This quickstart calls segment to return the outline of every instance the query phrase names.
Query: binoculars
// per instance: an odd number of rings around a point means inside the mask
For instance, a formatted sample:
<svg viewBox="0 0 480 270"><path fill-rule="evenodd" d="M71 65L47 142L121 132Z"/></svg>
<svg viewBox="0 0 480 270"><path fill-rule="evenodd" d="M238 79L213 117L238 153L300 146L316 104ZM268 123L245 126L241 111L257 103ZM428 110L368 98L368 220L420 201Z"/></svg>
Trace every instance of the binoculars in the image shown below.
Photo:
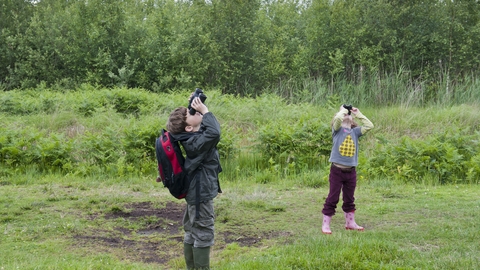
<svg viewBox="0 0 480 270"><path fill-rule="evenodd" d="M196 88L194 93L190 99L189 103L188 108L190 115L194 115L196 114L196 110L195 109L191 107L191 104L194 99L194 98L199 97L203 104L207 98L208 97L204 94L202 89L198 88Z"/></svg>
<svg viewBox="0 0 480 270"><path fill-rule="evenodd" d="M343 108L347 109L348 111L348 115L351 115L351 111L353 107L350 103L350 105L343 104Z"/></svg>

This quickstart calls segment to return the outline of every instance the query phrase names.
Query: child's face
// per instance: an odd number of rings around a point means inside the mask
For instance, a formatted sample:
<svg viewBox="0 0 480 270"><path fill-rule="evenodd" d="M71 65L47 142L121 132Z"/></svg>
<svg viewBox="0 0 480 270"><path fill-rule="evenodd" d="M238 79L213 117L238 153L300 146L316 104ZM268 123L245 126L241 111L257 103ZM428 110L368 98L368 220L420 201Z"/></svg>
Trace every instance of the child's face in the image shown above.
<svg viewBox="0 0 480 270"><path fill-rule="evenodd" d="M350 115L345 115L344 119L343 120L342 125L346 126L345 125L351 126L353 122L353 117Z"/></svg>
<svg viewBox="0 0 480 270"><path fill-rule="evenodd" d="M203 117L203 115L197 111L194 115L191 115L191 114L187 112L187 117L186 121L188 125L186 129L187 129L186 131L190 132L194 132L199 130Z"/></svg>

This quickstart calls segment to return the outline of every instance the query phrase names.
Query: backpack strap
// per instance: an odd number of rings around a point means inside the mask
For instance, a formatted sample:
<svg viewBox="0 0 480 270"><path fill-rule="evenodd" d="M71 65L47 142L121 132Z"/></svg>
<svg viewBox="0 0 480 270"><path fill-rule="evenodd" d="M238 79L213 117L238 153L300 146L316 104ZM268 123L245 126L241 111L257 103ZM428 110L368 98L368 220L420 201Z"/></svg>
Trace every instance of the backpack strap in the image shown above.
<svg viewBox="0 0 480 270"><path fill-rule="evenodd" d="M196 214L195 219L199 219L200 215L199 213L200 203L200 184L198 180L198 176L197 178L196 187Z"/></svg>
<svg viewBox="0 0 480 270"><path fill-rule="evenodd" d="M196 210L195 219L199 219L200 215L199 213L200 211L200 192L201 186L197 176L197 181L195 191L195 200ZM183 133L172 135L174 136L170 136L177 142L189 140L188 139L192 136L196 134L189 132L183 132ZM203 169L201 164L196 170Z"/></svg>

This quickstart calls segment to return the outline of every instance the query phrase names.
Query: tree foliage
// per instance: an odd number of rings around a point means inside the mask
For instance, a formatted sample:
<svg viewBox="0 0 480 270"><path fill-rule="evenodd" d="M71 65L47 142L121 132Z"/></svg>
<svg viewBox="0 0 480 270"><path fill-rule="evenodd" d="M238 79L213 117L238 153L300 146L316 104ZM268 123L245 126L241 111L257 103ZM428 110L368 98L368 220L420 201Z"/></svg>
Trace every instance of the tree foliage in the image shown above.
<svg viewBox="0 0 480 270"><path fill-rule="evenodd" d="M224 93L247 94L258 94L265 89L277 87L286 81L301 83L304 79L324 80L333 86L341 78L359 84L371 76L379 78L388 74L408 73L412 83L419 79L427 81L426 88L428 98L434 99L440 88L438 81L460 80L466 76L478 76L480 63L480 2L471 0L447 1L432 0L420 1L355 0L351 1L313 0L309 1L293 0L121 0L53 0L25 1L4 0L0 6L0 89L30 88L42 84L67 88L73 88L84 83L103 86L139 87L160 93L177 88L191 88L197 86L220 88Z"/></svg>

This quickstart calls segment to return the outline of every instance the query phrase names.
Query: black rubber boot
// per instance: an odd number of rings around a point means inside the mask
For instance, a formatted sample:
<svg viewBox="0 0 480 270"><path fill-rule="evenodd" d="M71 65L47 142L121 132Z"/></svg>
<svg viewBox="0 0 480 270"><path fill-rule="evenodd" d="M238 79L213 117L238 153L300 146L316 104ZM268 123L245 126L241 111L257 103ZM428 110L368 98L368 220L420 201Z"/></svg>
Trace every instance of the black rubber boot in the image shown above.
<svg viewBox="0 0 480 270"><path fill-rule="evenodd" d="M187 269L195 269L194 256L193 249L193 245L184 243L184 255Z"/></svg>
<svg viewBox="0 0 480 270"><path fill-rule="evenodd" d="M193 250L193 254L195 265L195 269L201 269L203 270L210 269L210 247L198 248L194 247Z"/></svg>

